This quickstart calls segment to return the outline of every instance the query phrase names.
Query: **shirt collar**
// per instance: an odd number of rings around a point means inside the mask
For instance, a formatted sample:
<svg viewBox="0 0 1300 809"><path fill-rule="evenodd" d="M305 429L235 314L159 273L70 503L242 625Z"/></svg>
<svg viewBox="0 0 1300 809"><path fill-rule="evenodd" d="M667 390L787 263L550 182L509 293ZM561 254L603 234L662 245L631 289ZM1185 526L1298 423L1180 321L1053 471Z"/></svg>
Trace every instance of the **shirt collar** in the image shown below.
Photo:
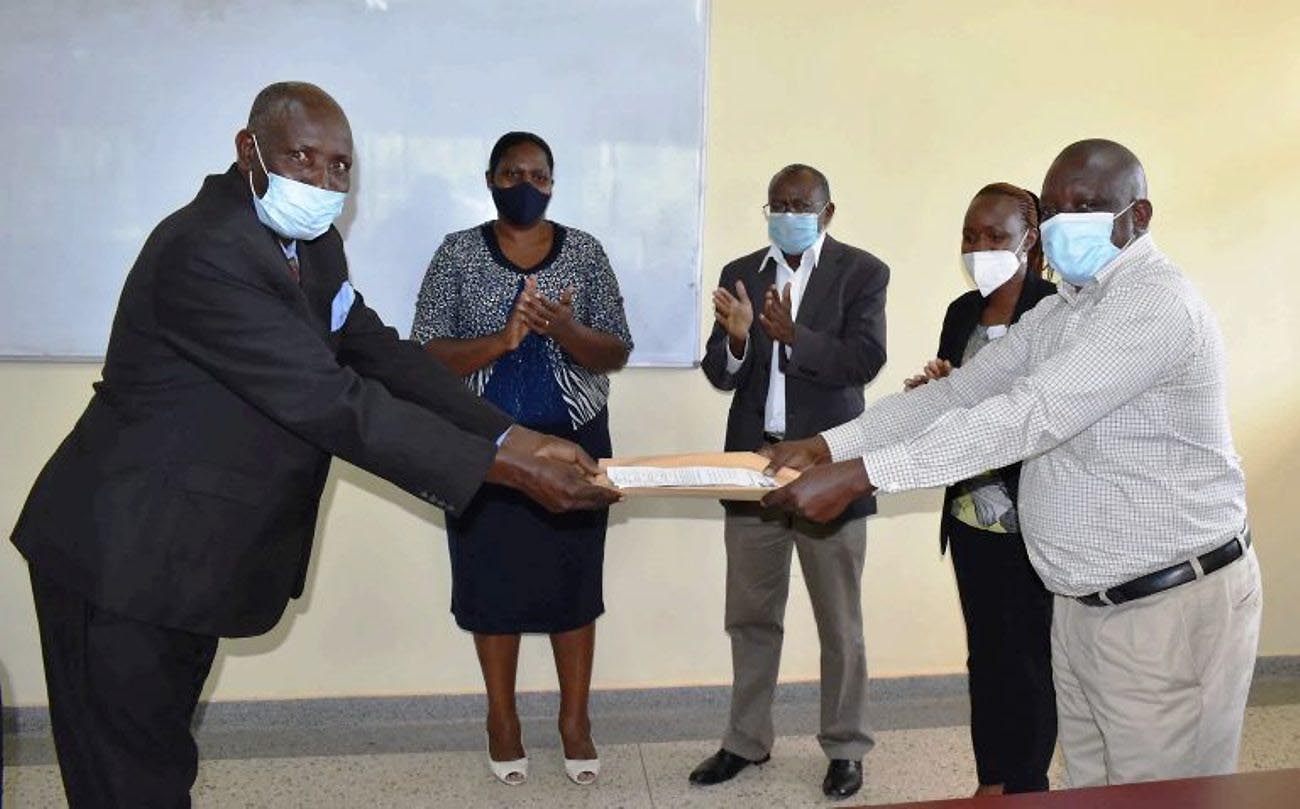
<svg viewBox="0 0 1300 809"><path fill-rule="evenodd" d="M814 242L802 255L800 263L800 269L814 269L818 264L827 234L823 229ZM771 245L763 261L764 266L769 258L775 261L777 266L792 272L796 272L789 265L783 252L777 246Z"/></svg>
<svg viewBox="0 0 1300 809"><path fill-rule="evenodd" d="M1092 290L1101 290L1108 286L1112 280L1126 269L1135 265L1146 263L1149 258L1159 252L1149 232L1137 238L1124 248L1109 262L1098 271L1093 281L1080 287L1063 280L1059 285L1058 293L1066 301L1072 303L1080 296Z"/></svg>
<svg viewBox="0 0 1300 809"><path fill-rule="evenodd" d="M277 236L276 240L287 260L296 260L298 257L297 253L298 241L293 239L288 242L281 241Z"/></svg>

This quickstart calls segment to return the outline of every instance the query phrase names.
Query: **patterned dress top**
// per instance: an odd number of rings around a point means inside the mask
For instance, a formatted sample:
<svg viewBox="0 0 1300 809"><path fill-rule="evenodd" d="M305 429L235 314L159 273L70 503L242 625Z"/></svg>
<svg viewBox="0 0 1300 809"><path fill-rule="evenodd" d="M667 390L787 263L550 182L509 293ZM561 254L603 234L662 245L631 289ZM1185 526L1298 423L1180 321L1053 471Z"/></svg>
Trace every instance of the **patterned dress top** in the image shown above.
<svg viewBox="0 0 1300 809"><path fill-rule="evenodd" d="M952 516L970 527L997 534L1018 533L1019 527L1015 505L1003 479L995 471L981 473L955 484L960 493L952 499L950 510ZM977 323L964 348L962 364L967 365L977 352L996 339L989 326ZM1004 326L1000 333L1007 331Z"/></svg>
<svg viewBox="0 0 1300 809"><path fill-rule="evenodd" d="M447 235L429 265L418 297L411 338L422 343L434 338L473 339L503 330L527 276L535 276L539 292L554 301L567 289L573 289L572 310L576 323L616 336L631 350L633 345L616 276L600 243L587 232L554 224L553 247L538 266L524 270L511 263L501 252L491 222ZM579 429L606 408L609 390L608 376L583 368L552 338L530 333L518 348L464 378L470 389L496 403L526 426L537 428L556 426L555 419L567 417L571 429ZM543 368L543 378L532 371Z"/></svg>

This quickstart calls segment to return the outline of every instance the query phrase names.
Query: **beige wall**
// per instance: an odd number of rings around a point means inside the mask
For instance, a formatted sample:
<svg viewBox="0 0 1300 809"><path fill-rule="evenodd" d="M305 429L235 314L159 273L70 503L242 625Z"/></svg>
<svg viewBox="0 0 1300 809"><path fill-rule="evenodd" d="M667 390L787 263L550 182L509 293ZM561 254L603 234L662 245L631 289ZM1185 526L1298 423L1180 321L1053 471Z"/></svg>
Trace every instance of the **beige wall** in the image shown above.
<svg viewBox="0 0 1300 809"><path fill-rule="evenodd" d="M1295 216L1300 212L1300 19L1294 2L1017 3L716 1L713 6L705 241L706 288L724 261L764 243L759 209L769 174L788 161L812 162L829 174L838 206L835 235L876 252L891 265L889 363L868 396L890 392L934 350L942 308L966 286L956 258L960 217L974 189L996 179L1037 187L1049 159L1067 142L1090 135L1118 138L1144 158L1150 178L1157 238L1214 304L1230 346L1233 424L1248 476L1249 498L1267 590L1262 653L1300 654L1300 546L1294 541L1293 484L1300 479L1300 340ZM226 644L210 689L216 699L476 691L481 688L471 646L448 616L448 571L438 513L366 474L338 465L331 485L308 597L267 637ZM620 506L610 532L606 572L607 615L601 622L596 677L601 688L726 682L730 669L721 622L723 560L719 511L713 504L663 502ZM864 600L870 661L876 675L959 671L964 661L961 626L948 563L937 556L934 492L888 498L871 527ZM0 524L11 525L33 476L82 408L97 369L87 366L0 364ZM634 370L617 376L612 406L615 447L625 452L688 450L719 445L727 401L694 370ZM7 543L0 550L0 681L9 704L41 704L44 694L24 565ZM784 678L816 677L817 649L806 597L796 582L789 611ZM548 649L541 641L527 643L521 666L521 688L553 688Z"/></svg>

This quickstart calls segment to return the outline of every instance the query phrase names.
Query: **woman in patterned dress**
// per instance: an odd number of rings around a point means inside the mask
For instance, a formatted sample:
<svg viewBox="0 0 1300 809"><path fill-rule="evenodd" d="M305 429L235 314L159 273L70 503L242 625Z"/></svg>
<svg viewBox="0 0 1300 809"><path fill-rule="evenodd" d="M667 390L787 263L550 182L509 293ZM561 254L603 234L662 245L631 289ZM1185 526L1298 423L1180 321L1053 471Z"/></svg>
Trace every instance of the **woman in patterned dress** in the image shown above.
<svg viewBox="0 0 1300 809"><path fill-rule="evenodd" d="M418 299L412 335L442 362L465 377L466 384L527 427L574 440L595 458L611 456L607 408L609 373L624 366L632 345L616 277L600 243L588 233L550 221L543 216L552 192L554 161L549 145L532 133L512 132L501 137L491 152L486 179L499 215L495 220L446 236L429 266ZM562 695L558 722L569 777L579 785L594 782L600 769L587 711L597 616L603 613L602 570L607 511L553 515L506 488L486 484L463 514L447 517L453 584L451 609L460 628L473 633L487 692L489 765L500 780L517 785L526 779L527 762L514 700L520 634L549 634Z"/></svg>

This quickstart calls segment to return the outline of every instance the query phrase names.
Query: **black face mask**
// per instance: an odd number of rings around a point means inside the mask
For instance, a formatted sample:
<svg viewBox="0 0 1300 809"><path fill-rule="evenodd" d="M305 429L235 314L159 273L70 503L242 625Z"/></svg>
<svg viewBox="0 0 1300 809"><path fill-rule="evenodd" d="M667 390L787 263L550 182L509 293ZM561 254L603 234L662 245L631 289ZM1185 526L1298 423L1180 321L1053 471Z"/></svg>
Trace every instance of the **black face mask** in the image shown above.
<svg viewBox="0 0 1300 809"><path fill-rule="evenodd" d="M491 191L494 203L499 213L504 219L517 226L526 227L535 223L545 212L551 197L527 182L521 182L513 186L504 188L493 185Z"/></svg>

